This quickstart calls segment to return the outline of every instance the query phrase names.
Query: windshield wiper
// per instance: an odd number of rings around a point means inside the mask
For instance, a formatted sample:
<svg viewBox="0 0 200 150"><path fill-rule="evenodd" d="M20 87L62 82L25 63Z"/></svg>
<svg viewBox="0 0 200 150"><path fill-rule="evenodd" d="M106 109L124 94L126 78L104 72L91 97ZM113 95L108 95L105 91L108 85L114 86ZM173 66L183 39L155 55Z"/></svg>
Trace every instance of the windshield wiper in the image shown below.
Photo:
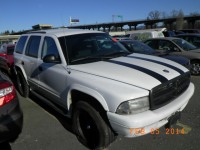
<svg viewBox="0 0 200 150"><path fill-rule="evenodd" d="M83 61L91 61L100 60L109 59L112 57L100 56L87 56L89 57L84 57L76 59L71 61L71 63Z"/></svg>
<svg viewBox="0 0 200 150"><path fill-rule="evenodd" d="M114 52L103 55L106 56L117 56L115 57L122 56L126 56L130 54L131 54L131 52L125 51L116 51L118 52Z"/></svg>
<svg viewBox="0 0 200 150"><path fill-rule="evenodd" d="M113 56L116 57L123 56L127 56L127 55L132 53L125 51L117 51L119 52L115 52L101 55L91 56L84 57L72 60L71 63L74 63L72 64L79 62L83 62L83 61L87 62L96 61L98 60L101 61L113 58Z"/></svg>

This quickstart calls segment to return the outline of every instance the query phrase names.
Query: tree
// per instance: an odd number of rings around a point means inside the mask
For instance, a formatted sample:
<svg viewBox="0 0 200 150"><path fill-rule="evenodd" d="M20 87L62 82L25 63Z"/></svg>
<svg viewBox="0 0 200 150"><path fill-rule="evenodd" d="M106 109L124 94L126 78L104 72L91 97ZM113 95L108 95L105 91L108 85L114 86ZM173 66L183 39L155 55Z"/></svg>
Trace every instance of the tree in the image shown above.
<svg viewBox="0 0 200 150"><path fill-rule="evenodd" d="M192 12L191 14L190 12L190 16L199 16L200 14L200 13L196 12Z"/></svg>
<svg viewBox="0 0 200 150"><path fill-rule="evenodd" d="M170 14L170 16L175 18L176 17L177 17L179 13L180 12L176 10L172 10Z"/></svg>
<svg viewBox="0 0 200 150"><path fill-rule="evenodd" d="M182 10L179 10L176 21L176 30L180 30L183 29L184 21L184 14Z"/></svg>
<svg viewBox="0 0 200 150"><path fill-rule="evenodd" d="M160 19L161 15L161 12L160 12L156 10L154 11L149 12L148 17L147 17L149 20Z"/></svg>

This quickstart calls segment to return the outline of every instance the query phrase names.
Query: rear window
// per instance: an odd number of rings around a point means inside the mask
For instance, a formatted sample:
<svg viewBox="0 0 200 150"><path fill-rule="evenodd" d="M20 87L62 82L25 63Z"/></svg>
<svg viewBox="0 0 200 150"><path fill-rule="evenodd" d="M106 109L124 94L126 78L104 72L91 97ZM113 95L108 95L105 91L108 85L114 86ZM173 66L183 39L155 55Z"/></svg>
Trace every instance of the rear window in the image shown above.
<svg viewBox="0 0 200 150"><path fill-rule="evenodd" d="M17 43L15 50L15 52L20 53L22 53L27 39L29 37L27 36L21 36Z"/></svg>

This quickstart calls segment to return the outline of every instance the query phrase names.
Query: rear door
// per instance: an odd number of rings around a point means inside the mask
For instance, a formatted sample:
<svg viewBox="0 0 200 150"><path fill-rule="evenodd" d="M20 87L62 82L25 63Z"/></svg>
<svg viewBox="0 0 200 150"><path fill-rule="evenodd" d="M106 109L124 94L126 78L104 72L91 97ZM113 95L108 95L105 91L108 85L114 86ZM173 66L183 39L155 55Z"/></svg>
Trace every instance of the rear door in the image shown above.
<svg viewBox="0 0 200 150"><path fill-rule="evenodd" d="M22 62L21 62L26 73L28 80L29 83L32 89L33 89L37 88L38 84L39 74L37 67L38 69L38 54L40 47L41 36L37 35L32 35L34 36L30 36L30 37L27 44L25 51L25 57L22 58Z"/></svg>

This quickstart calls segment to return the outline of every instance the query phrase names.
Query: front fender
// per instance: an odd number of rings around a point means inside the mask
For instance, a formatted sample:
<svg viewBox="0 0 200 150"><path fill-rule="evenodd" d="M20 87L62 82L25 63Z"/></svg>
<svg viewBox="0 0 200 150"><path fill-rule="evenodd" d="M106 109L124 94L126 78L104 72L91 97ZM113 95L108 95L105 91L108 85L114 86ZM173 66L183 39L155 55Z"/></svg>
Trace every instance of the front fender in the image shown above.
<svg viewBox="0 0 200 150"><path fill-rule="evenodd" d="M109 111L108 105L107 104L103 96L97 91L88 87L78 84L74 84L70 87L69 91L67 103L68 108L68 110L72 102L71 97L71 92L74 90L76 90L84 93L93 97L94 98L101 104L105 111Z"/></svg>

